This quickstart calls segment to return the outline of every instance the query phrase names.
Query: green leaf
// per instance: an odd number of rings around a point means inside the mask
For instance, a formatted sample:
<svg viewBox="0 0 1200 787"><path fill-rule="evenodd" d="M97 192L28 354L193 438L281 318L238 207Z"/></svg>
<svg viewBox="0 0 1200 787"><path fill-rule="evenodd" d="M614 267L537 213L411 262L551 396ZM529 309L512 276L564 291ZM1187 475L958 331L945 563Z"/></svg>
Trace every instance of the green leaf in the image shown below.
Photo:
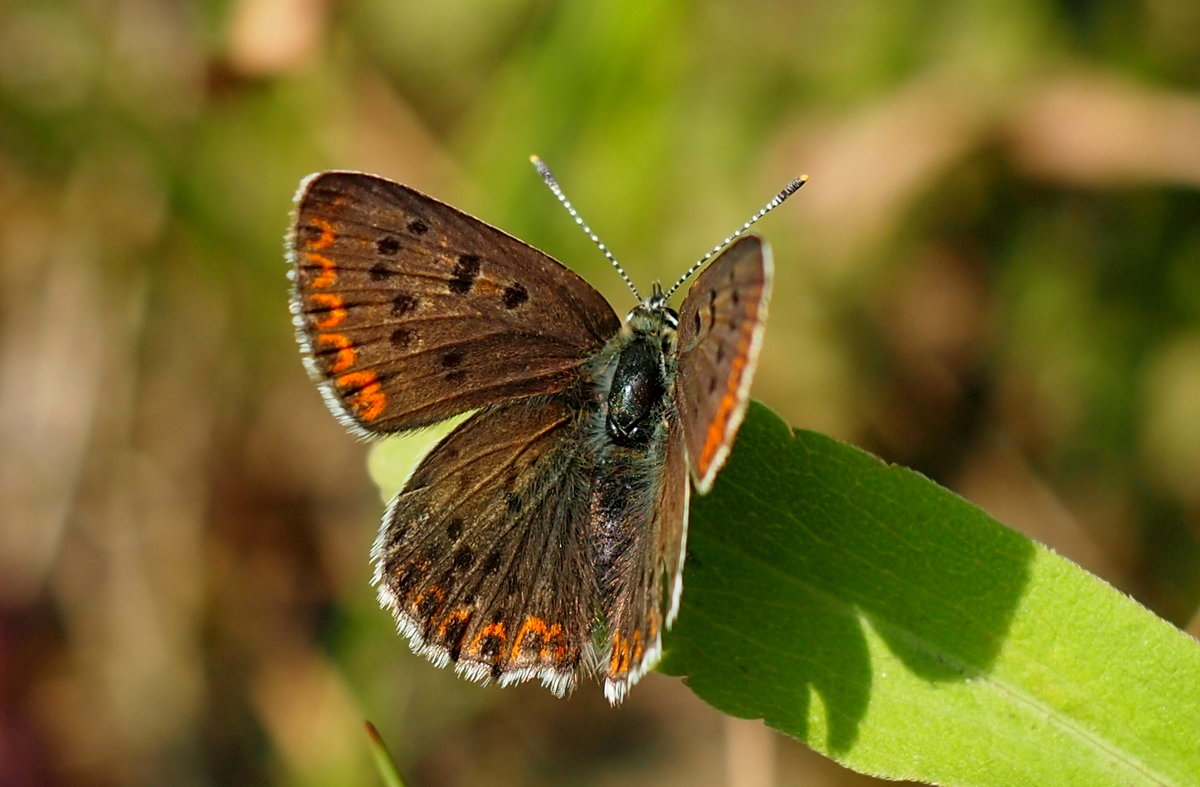
<svg viewBox="0 0 1200 787"><path fill-rule="evenodd" d="M378 731L372 723L368 721L364 725L368 739L368 743L372 756L381 779L386 787L405 787L404 782L392 757Z"/></svg>
<svg viewBox="0 0 1200 787"><path fill-rule="evenodd" d="M462 414L424 428L418 431L381 440L373 445L367 457L368 473L380 492L383 500L386 504L403 485L415 467L436 444L467 418L469 414Z"/></svg>
<svg viewBox="0 0 1200 787"><path fill-rule="evenodd" d="M921 476L818 434L794 431L763 406L753 403L730 460L711 495L694 499L683 605L660 670L680 676L705 701L738 717L758 718L856 770L876 775L949 784L1038 784L1073 785L1200 784L1200 645L1084 570L997 522L959 497Z"/></svg>

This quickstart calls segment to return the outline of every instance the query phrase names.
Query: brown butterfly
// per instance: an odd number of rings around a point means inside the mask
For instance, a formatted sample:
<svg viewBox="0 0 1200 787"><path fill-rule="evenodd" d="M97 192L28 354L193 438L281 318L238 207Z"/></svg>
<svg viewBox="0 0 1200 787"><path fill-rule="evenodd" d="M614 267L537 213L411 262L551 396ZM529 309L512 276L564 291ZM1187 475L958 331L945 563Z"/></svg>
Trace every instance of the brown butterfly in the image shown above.
<svg viewBox="0 0 1200 787"><path fill-rule="evenodd" d="M803 185L797 179L665 292L657 285L646 299L573 209L544 164L533 161L555 194L615 266L640 301L623 321L585 279L535 248L437 200L383 178L352 172L318 173L302 181L288 243L294 324L307 366L334 415L357 435L372 436L408 431L470 411L471 415L430 451L388 506L373 553L379 596L416 652L471 679L511 684L537 678L560 697L573 689L582 670L602 674L607 698L615 705L661 655L662 634L677 614L682 587L690 475L697 493L707 493L741 423L762 337L771 278L771 256L765 241L742 232ZM690 288L678 313L667 306L669 295L724 246Z"/></svg>

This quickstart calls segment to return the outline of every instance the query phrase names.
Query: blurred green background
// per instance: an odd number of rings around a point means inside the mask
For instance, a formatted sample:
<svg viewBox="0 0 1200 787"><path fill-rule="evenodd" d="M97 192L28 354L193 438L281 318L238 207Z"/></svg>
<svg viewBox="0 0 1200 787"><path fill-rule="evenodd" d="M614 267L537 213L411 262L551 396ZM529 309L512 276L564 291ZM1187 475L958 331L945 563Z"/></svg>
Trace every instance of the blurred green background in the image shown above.
<svg viewBox="0 0 1200 787"><path fill-rule="evenodd" d="M575 204L642 286L675 276L800 172L812 182L758 228L774 245L777 271L770 323L754 394L796 424L840 437L928 474L1194 632L1200 591L1200 5L1192 0L863 0L859 2L408 2L307 0L5 0L0 7L0 776L4 784L375 784L361 720L374 720L412 784L858 784L867 782L754 723L724 719L676 681L652 674L614 711L590 683L565 702L535 686L480 689L411 655L373 599L367 558L382 505L364 470L365 448L340 430L303 372L291 334L281 242L298 179L321 168L367 169L413 185L530 241L584 273L625 313L632 299L527 164L534 151L550 162Z"/></svg>

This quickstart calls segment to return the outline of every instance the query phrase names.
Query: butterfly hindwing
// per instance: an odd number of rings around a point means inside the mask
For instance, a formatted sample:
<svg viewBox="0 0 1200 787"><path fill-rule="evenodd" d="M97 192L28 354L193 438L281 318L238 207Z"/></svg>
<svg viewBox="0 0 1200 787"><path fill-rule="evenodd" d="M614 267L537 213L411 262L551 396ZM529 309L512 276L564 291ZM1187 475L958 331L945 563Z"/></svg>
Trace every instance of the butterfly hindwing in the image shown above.
<svg viewBox="0 0 1200 787"><path fill-rule="evenodd" d="M744 414L763 333L772 274L771 254L766 242L755 236L745 236L731 245L701 272L688 292L679 312L679 375L675 396L686 439L689 461L697 493L707 493L716 474L726 458Z"/></svg>
<svg viewBox="0 0 1200 787"><path fill-rule="evenodd" d="M483 410L469 418L431 451L390 504L375 548L376 580L382 604L390 609L414 650L440 665L451 661L467 677L509 684L538 677L558 695L571 690L588 655L596 610L593 552L588 537L593 467L582 436L586 405L569 394L531 398Z"/></svg>
<svg viewBox="0 0 1200 787"><path fill-rule="evenodd" d="M614 704L621 701L632 685L657 663L662 651L662 631L673 622L681 592L689 489L687 459L679 423L672 413L664 426L666 438L660 455L647 457L645 475L651 481L645 501L631 501L624 513L629 519L623 529L626 539L609 583L602 583L602 596L606 587L610 594L605 600L607 641L598 666L604 676L606 697Z"/></svg>
<svg viewBox="0 0 1200 787"><path fill-rule="evenodd" d="M289 246L294 286L291 309L308 365L334 414L358 434L395 432L433 423L458 413L512 399L556 392L577 380L580 362L618 331L620 322L603 297L577 274L536 249L456 209L392 181L360 173L326 172L307 178L300 187Z"/></svg>

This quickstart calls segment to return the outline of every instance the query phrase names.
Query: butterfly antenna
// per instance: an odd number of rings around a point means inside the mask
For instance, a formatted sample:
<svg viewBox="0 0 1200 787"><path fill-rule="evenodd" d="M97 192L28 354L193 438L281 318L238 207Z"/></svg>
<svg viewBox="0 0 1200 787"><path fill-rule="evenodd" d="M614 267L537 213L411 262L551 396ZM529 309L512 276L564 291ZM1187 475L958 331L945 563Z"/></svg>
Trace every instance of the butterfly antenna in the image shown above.
<svg viewBox="0 0 1200 787"><path fill-rule="evenodd" d="M574 220L582 229L616 270L640 303L643 299L638 290L624 269L605 245L584 221L567 198L547 165L538 156L532 155L530 160L552 192Z"/></svg>
<svg viewBox="0 0 1200 787"><path fill-rule="evenodd" d="M739 228L715 246L688 269L671 287L665 294L665 298L669 298L679 287L708 261L720 251L745 232L755 223L781 204L804 185L808 180L808 175L802 175L789 183L765 205Z"/></svg>

